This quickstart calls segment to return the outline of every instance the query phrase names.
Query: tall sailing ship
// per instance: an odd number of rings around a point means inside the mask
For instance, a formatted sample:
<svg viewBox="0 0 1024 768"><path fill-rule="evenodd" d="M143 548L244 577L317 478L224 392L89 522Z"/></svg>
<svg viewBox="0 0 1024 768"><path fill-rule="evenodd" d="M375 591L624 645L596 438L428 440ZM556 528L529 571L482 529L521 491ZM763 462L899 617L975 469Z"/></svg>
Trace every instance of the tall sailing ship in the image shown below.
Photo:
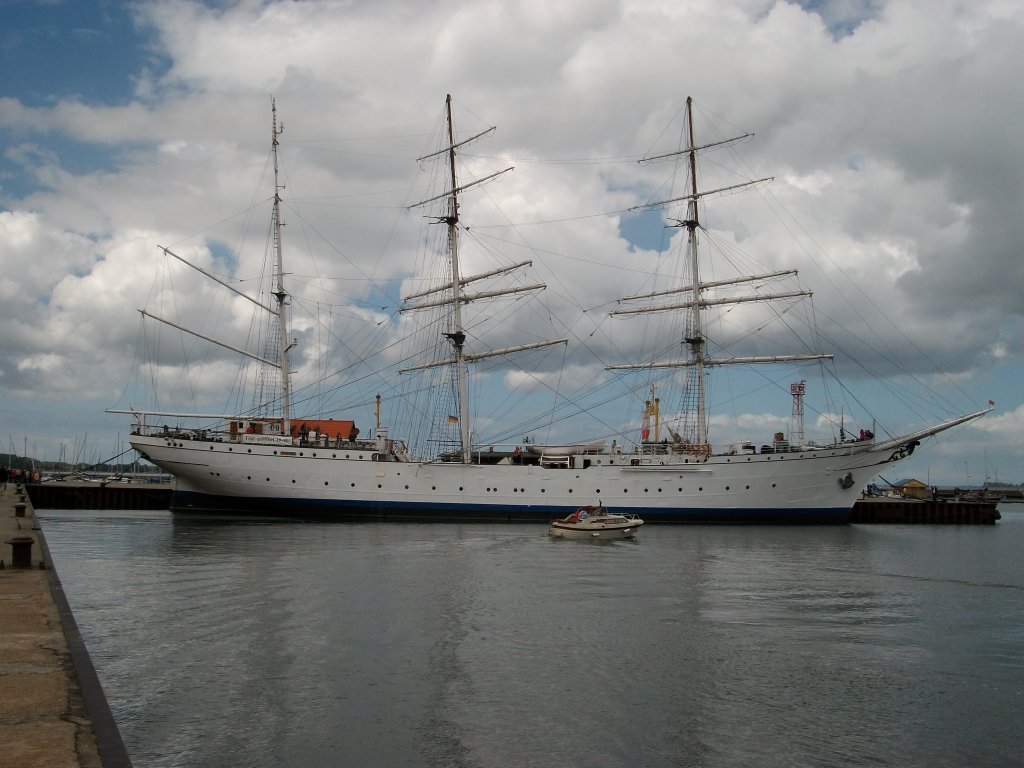
<svg viewBox="0 0 1024 768"><path fill-rule="evenodd" d="M686 411L665 419L653 385L643 407L643 429L634 445L599 438L550 446L529 442L506 451L475 444L469 390L469 366L492 357L507 358L569 342L564 337L487 350L472 348L463 316L466 306L508 294L544 291L540 282L507 289L474 292L475 283L528 266L528 261L480 274L465 275L460 259L462 193L506 171L461 184L456 172L462 148L494 129L458 141L455 135L450 95L446 102L446 139L441 149L418 159L441 162L447 189L415 205L442 207L434 219L446 232L445 272L435 284L406 296L403 313L440 312L435 326L447 352L401 369L405 375L441 370L448 372L450 445L423 457L378 420L371 434L362 436L352 419L294 416L291 389L288 289L281 245L281 187L278 180L279 127L274 107L272 137L274 192L272 211L273 302L245 296L272 319L272 354L255 354L232 347L272 372L277 391L270 398L278 413L205 414L205 426L183 426L190 413L110 409L135 416L130 443L141 455L177 478L171 509L179 512L314 515L356 520L539 521L564 516L583 504L599 503L616 512L639 515L649 522L842 523L869 480L912 453L921 440L984 415L986 408L901 436L877 438L869 430L850 440L843 431L828 444L804 443L801 424L790 441L779 433L769 442L714 446L708 431L705 379L714 368L827 360L823 353L718 357L709 354L707 313L718 306L798 298L803 291L716 297L718 289L761 285L790 273L782 271L709 282L702 278L699 254L700 206L706 198L759 182L702 191L698 186L697 160L702 152L745 137L697 145L688 98L685 145L673 155L688 170L685 194L650 205L681 207L686 212L671 225L685 229L686 284L622 299L613 316L655 314L681 317L677 333L686 354L675 359L608 365L607 371L670 369L686 382ZM186 332L185 327L142 310L144 316ZM794 403L803 394L802 383L794 386Z"/></svg>

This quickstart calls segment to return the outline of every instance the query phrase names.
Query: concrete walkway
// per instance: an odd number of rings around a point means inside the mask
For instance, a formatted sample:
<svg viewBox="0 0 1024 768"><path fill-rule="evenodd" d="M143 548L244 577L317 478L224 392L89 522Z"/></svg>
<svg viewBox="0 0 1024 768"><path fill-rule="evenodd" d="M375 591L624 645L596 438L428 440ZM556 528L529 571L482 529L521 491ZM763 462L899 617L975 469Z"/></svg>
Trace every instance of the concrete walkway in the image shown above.
<svg viewBox="0 0 1024 768"><path fill-rule="evenodd" d="M0 571L0 766L15 768L45 766L49 768L120 768L131 764L117 729L53 567L30 503L12 484L0 492L0 559L5 567ZM10 539L31 537L31 550L26 549L27 541L12 546ZM12 567L30 552L30 567Z"/></svg>

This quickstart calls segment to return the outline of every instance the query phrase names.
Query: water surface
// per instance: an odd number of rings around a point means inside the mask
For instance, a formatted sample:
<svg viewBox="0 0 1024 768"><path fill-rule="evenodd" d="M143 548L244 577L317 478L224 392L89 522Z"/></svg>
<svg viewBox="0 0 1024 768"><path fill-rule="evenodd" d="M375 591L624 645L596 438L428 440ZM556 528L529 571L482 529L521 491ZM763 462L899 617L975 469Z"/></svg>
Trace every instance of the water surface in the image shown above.
<svg viewBox="0 0 1024 768"><path fill-rule="evenodd" d="M720 527L648 525L635 542L596 543L548 539L544 525L348 524L189 519L162 512L40 511L39 517L61 579L136 768L183 766L722 766L1008 766L1022 763L1020 713L1024 700L1024 507L1005 506L997 526Z"/></svg>

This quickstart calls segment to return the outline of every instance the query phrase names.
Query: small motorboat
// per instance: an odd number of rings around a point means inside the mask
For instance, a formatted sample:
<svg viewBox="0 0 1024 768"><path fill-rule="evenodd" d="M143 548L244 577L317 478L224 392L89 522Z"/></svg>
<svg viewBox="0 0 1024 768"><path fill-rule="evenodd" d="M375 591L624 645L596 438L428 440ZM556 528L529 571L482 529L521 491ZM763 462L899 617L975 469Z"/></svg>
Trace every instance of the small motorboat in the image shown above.
<svg viewBox="0 0 1024 768"><path fill-rule="evenodd" d="M599 504L582 506L565 518L552 521L550 525L549 534L555 537L589 539L623 539L633 537L644 521L635 514L612 513Z"/></svg>

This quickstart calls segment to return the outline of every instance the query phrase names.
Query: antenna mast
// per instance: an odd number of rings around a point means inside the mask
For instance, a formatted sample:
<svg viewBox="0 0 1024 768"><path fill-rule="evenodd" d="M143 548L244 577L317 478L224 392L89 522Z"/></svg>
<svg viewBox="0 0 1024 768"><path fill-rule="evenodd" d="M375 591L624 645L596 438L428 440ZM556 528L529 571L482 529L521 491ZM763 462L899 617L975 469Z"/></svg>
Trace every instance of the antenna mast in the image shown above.
<svg viewBox="0 0 1024 768"><path fill-rule="evenodd" d="M791 393L793 401L792 408L792 428L791 445L798 447L804 447L804 408L803 399L806 389L805 380L798 382L791 383Z"/></svg>

